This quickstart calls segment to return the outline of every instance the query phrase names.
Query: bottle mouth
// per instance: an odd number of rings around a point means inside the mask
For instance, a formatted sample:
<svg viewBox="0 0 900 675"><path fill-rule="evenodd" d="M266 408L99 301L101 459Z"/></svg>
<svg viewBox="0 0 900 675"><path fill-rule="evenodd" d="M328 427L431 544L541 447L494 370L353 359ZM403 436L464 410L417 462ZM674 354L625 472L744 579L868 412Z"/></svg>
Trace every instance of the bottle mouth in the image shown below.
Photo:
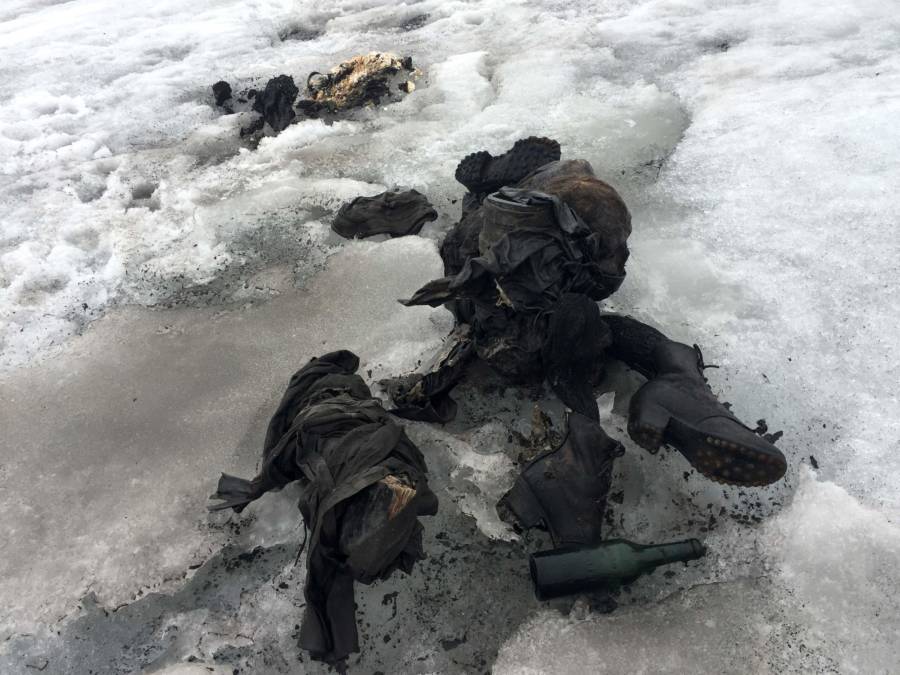
<svg viewBox="0 0 900 675"><path fill-rule="evenodd" d="M535 596L537 600L542 601L546 600L547 598L543 593L539 584L537 567L534 555L532 553L529 557L529 570Z"/></svg>

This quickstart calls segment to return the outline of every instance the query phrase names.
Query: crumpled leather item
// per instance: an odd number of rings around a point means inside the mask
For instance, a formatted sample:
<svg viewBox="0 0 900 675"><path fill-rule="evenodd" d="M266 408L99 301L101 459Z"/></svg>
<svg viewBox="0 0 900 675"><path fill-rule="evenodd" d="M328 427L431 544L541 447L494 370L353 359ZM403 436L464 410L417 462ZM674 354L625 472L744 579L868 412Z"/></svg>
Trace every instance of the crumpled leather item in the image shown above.
<svg viewBox="0 0 900 675"><path fill-rule="evenodd" d="M316 659L337 664L359 649L353 591L354 580L366 583L389 576L395 569L410 571L415 561L424 557L422 546L422 527L416 516L436 514L438 500L428 486L424 456L380 404L357 372L359 357L343 349L314 359L295 373L270 423L264 444L262 466L257 476L250 481L223 474L214 498L222 501L209 507L211 511L231 508L238 512L268 491L276 490L293 481L299 481L303 489L299 507L309 532L307 552L307 577L304 592L307 602L300 634L300 645ZM355 569L340 545L340 536L348 500L387 476L402 476L416 492L403 511L402 531L393 533L393 542L400 541L401 550L366 551L367 568Z"/></svg>
<svg viewBox="0 0 900 675"><path fill-rule="evenodd" d="M592 257L592 242L596 236L570 207L557 197L541 192L511 188L503 188L486 199L485 206L493 206L496 213L484 216L484 228L479 238L482 255L467 259L459 273L429 282L408 299L400 301L406 306L421 305L439 306L453 299L470 298L494 304L507 305L516 312L540 311L549 307L565 293L582 293L595 300L604 299L617 290L625 276L605 274ZM511 217L503 219L504 210Z"/></svg>
<svg viewBox="0 0 900 675"><path fill-rule="evenodd" d="M512 487L498 502L498 514L507 522L517 521L522 528L540 527L549 531L555 547L567 545L593 545L600 542L608 494L611 482L614 460L624 453L624 447L606 434L598 422L573 411L567 418L567 436L560 445L536 458L526 465Z"/></svg>
<svg viewBox="0 0 900 675"><path fill-rule="evenodd" d="M388 191L372 197L358 197L342 206L333 220L332 225L333 231L346 238L363 238L381 234L387 234L396 237L418 234L426 222L437 220L438 214L424 195L414 189L402 192Z"/></svg>

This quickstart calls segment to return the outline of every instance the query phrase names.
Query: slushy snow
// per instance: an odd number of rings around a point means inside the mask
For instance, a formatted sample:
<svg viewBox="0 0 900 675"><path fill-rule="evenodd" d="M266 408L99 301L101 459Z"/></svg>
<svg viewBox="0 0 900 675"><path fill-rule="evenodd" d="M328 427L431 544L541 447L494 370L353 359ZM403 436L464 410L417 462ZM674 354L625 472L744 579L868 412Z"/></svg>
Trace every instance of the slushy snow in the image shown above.
<svg viewBox="0 0 900 675"><path fill-rule="evenodd" d="M707 559L638 581L613 615L591 614L584 605L542 605L531 598L524 555L547 541L516 537L492 509L516 474L511 429L527 435L533 401L515 388L462 386L460 420L444 428L409 423L409 433L427 456L442 508L426 531L427 560L411 575L357 590L364 646L352 672L804 672L891 673L899 662L900 442L899 237L900 20L888 2L687 0L539 2L219 1L132 3L107 0L7 0L0 9L0 494L4 551L0 556L0 671L99 672L232 672L319 672L307 661L299 664L293 629L301 614L303 565L292 566L301 535L293 492L269 496L240 516L207 519L203 508L219 471L252 475L267 420L290 374L312 356L337 348L359 352L368 382L413 369L439 346L453 323L444 309L404 308L395 302L442 272L436 245L459 213L462 188L451 178L458 159L479 148L501 153L520 137L543 134L560 140L564 157L585 157L630 205L634 225L627 281L605 307L652 323L675 339L702 345L712 387L749 424L764 416L790 461L786 480L763 490L723 488L696 475L676 452L650 456L627 439L624 414L639 377L615 368L601 403L604 428L627 446L615 470L608 532L644 543L698 536L710 549ZM239 92L286 72L302 84L307 74L373 49L410 55L424 75L402 102L358 112L331 125L307 119L249 149L238 137L250 114L225 115L213 105L210 84L224 78ZM330 217L344 201L394 187L426 193L441 216L416 238L346 243L329 233ZM540 399L559 421L559 406Z"/></svg>

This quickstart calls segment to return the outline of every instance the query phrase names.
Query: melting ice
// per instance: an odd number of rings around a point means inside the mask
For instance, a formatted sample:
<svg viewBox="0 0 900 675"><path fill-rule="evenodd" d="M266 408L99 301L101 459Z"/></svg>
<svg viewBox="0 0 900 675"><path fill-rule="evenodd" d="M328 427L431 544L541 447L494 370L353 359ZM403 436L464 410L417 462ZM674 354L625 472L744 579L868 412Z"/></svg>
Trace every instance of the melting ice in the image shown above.
<svg viewBox="0 0 900 675"><path fill-rule="evenodd" d="M0 557L2 672L172 672L316 672L296 651L304 570L292 563L301 534L292 493L275 494L241 517L206 519L203 506L219 470L252 474L268 415L291 372L313 355L341 346L359 352L369 381L411 369L437 347L452 323L444 310L404 309L395 302L441 271L436 245L460 210L454 164L474 149L502 152L521 136L557 137L566 157L585 157L627 200L635 226L627 281L610 305L703 347L713 387L745 419L780 429L791 467L784 483L764 490L723 489L696 476L676 453L653 458L626 440L623 414L637 378L618 372L619 395L604 394L604 426L628 447L616 470L610 534L650 542L697 535L712 551L703 562L640 581L613 615L597 616L580 606L541 606L530 596L524 553L542 542L515 538L491 509L515 473L509 429L527 432L533 400L515 388L465 386L462 418L443 430L411 423L410 433L427 454L443 508L426 533L430 558L412 575L358 590L364 648L351 672L892 672L897 665L900 442L897 237L900 142L900 23L889 3L675 0L582 2L290 2L277 0L128 3L105 0L6 0L0 10L0 490L4 552ZM224 116L212 104L211 83L224 78L239 90L286 72L297 79L372 49L409 54L425 76L405 100L334 123L306 120L250 150L239 142L242 115ZM379 242L342 242L329 234L328 221L341 202L398 185L425 192L442 216L418 237Z"/></svg>

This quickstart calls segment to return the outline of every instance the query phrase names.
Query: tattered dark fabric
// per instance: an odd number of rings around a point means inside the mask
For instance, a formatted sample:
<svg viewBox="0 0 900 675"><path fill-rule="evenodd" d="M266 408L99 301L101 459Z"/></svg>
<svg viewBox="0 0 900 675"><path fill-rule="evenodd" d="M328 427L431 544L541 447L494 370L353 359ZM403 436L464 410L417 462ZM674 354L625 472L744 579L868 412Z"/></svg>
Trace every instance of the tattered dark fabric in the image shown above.
<svg viewBox="0 0 900 675"><path fill-rule="evenodd" d="M336 351L312 360L292 377L287 390L269 424L259 474L250 481L223 474L215 498L223 501L210 510L230 508L240 511L252 501L295 480L304 487L299 507L310 533L307 554L306 604L299 644L315 658L338 663L358 649L353 590L353 580L368 583L388 576L397 568L409 571L416 560L423 557L419 515L434 515L438 503L427 482L424 456L372 395L364 381L356 373L360 360L349 351ZM415 496L391 524L392 530L384 548L366 550L357 560L341 549L342 528L359 524L346 522L348 501L365 489L390 476L401 476L415 489Z"/></svg>
<svg viewBox="0 0 900 675"><path fill-rule="evenodd" d="M466 260L460 272L428 283L402 304L438 306L452 299L467 298L508 305L515 311L538 311L546 309L566 292L582 293L596 300L607 297L618 288L625 276L605 274L597 265L593 252L595 235L571 208L555 196L534 191L504 188L486 199L485 205L493 207L494 213L485 213L478 241L482 255Z"/></svg>
<svg viewBox="0 0 900 675"><path fill-rule="evenodd" d="M292 78L287 75L281 75L268 81L263 92L257 94L254 100L253 109L261 114L264 122L269 124L273 131L277 134L289 126L296 116L293 105L299 91Z"/></svg>
<svg viewBox="0 0 900 675"><path fill-rule="evenodd" d="M487 198L479 211L467 217L470 227L457 228L458 240L452 243L466 253L473 249L476 234L480 255L466 258L459 272L428 283L403 304L440 306L446 302L458 319L472 324L477 354L497 371L514 381L542 380L541 352L545 339L548 319L559 299L567 293L580 293L596 301L607 297L618 288L625 276L607 274L598 266L597 233L591 230L571 208L556 196L534 191L505 188ZM447 259L451 268L455 259Z"/></svg>
<svg viewBox="0 0 900 675"><path fill-rule="evenodd" d="M611 330L602 320L597 303L583 294L566 294L558 301L548 323L541 355L545 379L567 407L599 423L599 411L593 389L605 371L605 361L604 354L612 342Z"/></svg>
<svg viewBox="0 0 900 675"><path fill-rule="evenodd" d="M418 234L426 222L433 221L439 216L424 195L415 190L401 192L388 191L372 197L358 197L342 206L333 220L332 229L338 234L347 238L363 238L385 233L393 237Z"/></svg>
<svg viewBox="0 0 900 675"><path fill-rule="evenodd" d="M444 275L448 277L454 276L460 272L469 258L477 257L480 253L478 246L479 236L484 224L484 213L480 205L472 209L465 211L461 219L446 235L440 246L440 254L444 264ZM474 306L472 300L465 298L448 300L444 306L453 313L458 323L471 323L474 316Z"/></svg>
<svg viewBox="0 0 900 675"><path fill-rule="evenodd" d="M217 106L222 107L228 100L232 98L232 90L230 84L223 80L212 85L212 90L215 100Z"/></svg>
<svg viewBox="0 0 900 675"><path fill-rule="evenodd" d="M432 365L423 373L415 373L383 381L396 407L390 411L395 415L411 420L442 423L446 423L456 418L457 404L450 396L450 392L460 380L466 367L475 355L474 346L469 325L462 325L448 337L446 347L437 357Z"/></svg>

